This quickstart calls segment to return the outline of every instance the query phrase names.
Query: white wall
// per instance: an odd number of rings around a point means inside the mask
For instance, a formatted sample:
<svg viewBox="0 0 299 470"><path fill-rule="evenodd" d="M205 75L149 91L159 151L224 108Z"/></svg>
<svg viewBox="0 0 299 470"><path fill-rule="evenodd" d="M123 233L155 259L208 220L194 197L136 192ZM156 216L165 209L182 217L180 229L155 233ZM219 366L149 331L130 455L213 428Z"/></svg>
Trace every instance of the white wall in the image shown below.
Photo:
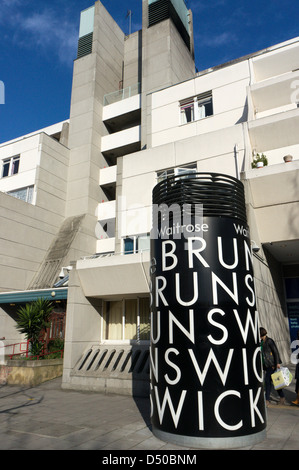
<svg viewBox="0 0 299 470"><path fill-rule="evenodd" d="M20 161L18 174L8 176L4 178L0 178L0 191L6 192L33 185L35 184L36 169L40 161L40 150L39 146L40 140L40 135L37 135L20 140L19 140L5 146L0 147L0 151L1 175L2 173L2 164L3 160L19 155L20 155Z"/></svg>
<svg viewBox="0 0 299 470"><path fill-rule="evenodd" d="M239 122L246 120L247 116L247 87L250 82L249 64L247 60L216 71L199 76L175 86L157 92L152 95L152 145L153 147L219 130L226 127L230 127ZM184 99L194 96L212 90L213 102L213 115L195 122L185 124L181 124L180 119L180 111L179 102Z"/></svg>
<svg viewBox="0 0 299 470"><path fill-rule="evenodd" d="M197 165L198 172L214 172L227 174L236 177L237 173L235 153L235 144L239 148L238 163L240 171L244 164L244 137L242 125L238 125L175 142L167 144L123 157L122 203L123 207L121 214L125 219L125 231L122 232L122 236L150 232L152 221L151 217L152 207L152 191L157 182L157 171L193 163ZM119 212L117 216L119 220Z"/></svg>

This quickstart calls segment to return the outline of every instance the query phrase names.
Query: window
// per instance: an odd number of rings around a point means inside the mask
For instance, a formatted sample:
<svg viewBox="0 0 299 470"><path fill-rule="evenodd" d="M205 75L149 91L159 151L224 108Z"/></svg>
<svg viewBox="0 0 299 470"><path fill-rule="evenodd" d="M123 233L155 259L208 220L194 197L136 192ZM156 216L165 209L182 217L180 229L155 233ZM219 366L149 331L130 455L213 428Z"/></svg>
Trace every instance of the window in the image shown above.
<svg viewBox="0 0 299 470"><path fill-rule="evenodd" d="M124 238L123 241L123 252L125 255L130 254L132 254L144 251L148 251L150 248L150 238L149 234L144 234L146 235L136 235Z"/></svg>
<svg viewBox="0 0 299 470"><path fill-rule="evenodd" d="M213 115L212 91L207 92L191 98L186 99L181 101L180 104L181 124L184 124L202 119L209 116Z"/></svg>
<svg viewBox="0 0 299 470"><path fill-rule="evenodd" d="M136 246L136 237L126 237L124 240L124 254L131 254L136 252L137 251Z"/></svg>
<svg viewBox="0 0 299 470"><path fill-rule="evenodd" d="M105 301L103 307L103 339L106 340L118 341L131 340L149 340L150 328L150 304L148 298L139 298L137 299L126 299L115 301Z"/></svg>
<svg viewBox="0 0 299 470"><path fill-rule="evenodd" d="M33 186L28 186L30 187L27 187L11 191L7 192L7 194L8 194L19 199L23 200L23 201L28 203L32 203L33 199Z"/></svg>
<svg viewBox="0 0 299 470"><path fill-rule="evenodd" d="M159 182L169 177L174 176L180 176L184 174L195 173L197 172L197 168L196 164L192 164L181 167L173 168L157 172L157 178L158 182Z"/></svg>
<svg viewBox="0 0 299 470"><path fill-rule="evenodd" d="M184 124L189 122L193 122L195 120L194 115L194 99L192 98L190 99L180 103L181 119L181 123Z"/></svg>
<svg viewBox="0 0 299 470"><path fill-rule="evenodd" d="M17 174L19 170L20 156L20 155L7 159L3 160L2 171L2 177L12 176L13 175Z"/></svg>

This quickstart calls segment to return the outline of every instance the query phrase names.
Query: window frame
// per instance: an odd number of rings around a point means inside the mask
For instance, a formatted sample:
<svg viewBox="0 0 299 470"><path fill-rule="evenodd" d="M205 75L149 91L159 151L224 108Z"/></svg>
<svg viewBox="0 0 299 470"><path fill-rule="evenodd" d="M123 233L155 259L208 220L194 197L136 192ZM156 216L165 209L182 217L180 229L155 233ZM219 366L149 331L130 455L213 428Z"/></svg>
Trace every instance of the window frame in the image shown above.
<svg viewBox="0 0 299 470"><path fill-rule="evenodd" d="M20 154L12 157L6 158L2 160L1 178L10 177L8 176L13 176L19 173L20 163ZM6 173L5 168L7 168L7 174L3 174Z"/></svg>
<svg viewBox="0 0 299 470"><path fill-rule="evenodd" d="M161 171L157 171L157 181L158 183L164 180L169 177L174 176L179 176L190 173L197 173L197 166L196 162L191 164L185 165L162 170Z"/></svg>
<svg viewBox="0 0 299 470"><path fill-rule="evenodd" d="M121 253L124 255L135 254L139 253L150 250L148 249L140 249L139 244L139 240L143 239L150 239L150 234L148 233L142 233L144 234L130 235L126 236L122 238L122 248ZM125 248L126 242L127 240L132 240L133 244L133 249L128 251L127 252Z"/></svg>
<svg viewBox="0 0 299 470"><path fill-rule="evenodd" d="M213 104L213 97L212 90L180 101L179 103L180 115L180 124L183 125L198 121L214 115ZM192 109L189 120L186 111L188 109Z"/></svg>
<svg viewBox="0 0 299 470"><path fill-rule="evenodd" d="M34 192L34 185L29 185L31 186L28 186L9 191L7 191L7 194L29 204L33 204ZM22 190L25 197L26 198L20 197L20 192L22 192Z"/></svg>
<svg viewBox="0 0 299 470"><path fill-rule="evenodd" d="M101 343L104 344L149 344L150 340L150 298L141 296L133 299L123 298L119 300L104 301L102 305L101 324ZM121 338L115 339L109 339L109 334L107 329L107 325L109 328L110 319L108 318L108 326L107 324L107 310L105 311L108 302L121 302L122 304L121 309L122 307L120 328L121 334ZM127 333L126 326L126 302L132 300L136 300L136 323L135 321L136 329L136 339L126 338ZM141 309L141 301L147 298L148 304L148 311L149 315L148 322L149 330L147 339L140 339L142 332L140 331L142 314ZM129 319L129 312L127 317Z"/></svg>

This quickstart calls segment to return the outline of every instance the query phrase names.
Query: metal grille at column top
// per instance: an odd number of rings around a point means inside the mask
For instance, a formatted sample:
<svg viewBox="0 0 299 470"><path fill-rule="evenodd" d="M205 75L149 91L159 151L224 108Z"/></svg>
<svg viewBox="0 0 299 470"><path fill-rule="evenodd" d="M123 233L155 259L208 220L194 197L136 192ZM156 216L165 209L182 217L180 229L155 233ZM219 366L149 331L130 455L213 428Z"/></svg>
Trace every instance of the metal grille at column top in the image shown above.
<svg viewBox="0 0 299 470"><path fill-rule="evenodd" d="M195 204L202 204L203 216L228 217L235 218L247 223L244 189L242 182L231 176L217 173L192 173L169 177L157 184L153 190L153 203L158 205L165 204L169 206L176 204L180 205L189 204L194 207Z"/></svg>

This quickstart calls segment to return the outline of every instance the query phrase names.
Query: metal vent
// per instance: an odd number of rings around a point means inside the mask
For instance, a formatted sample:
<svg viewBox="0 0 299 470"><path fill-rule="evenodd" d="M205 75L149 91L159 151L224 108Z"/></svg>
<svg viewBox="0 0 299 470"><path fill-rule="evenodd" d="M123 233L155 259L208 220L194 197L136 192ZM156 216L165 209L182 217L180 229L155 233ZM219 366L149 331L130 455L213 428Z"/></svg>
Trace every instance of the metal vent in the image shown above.
<svg viewBox="0 0 299 470"><path fill-rule="evenodd" d="M173 22L189 50L190 48L190 35L183 23L176 9L171 0L158 0L149 4L148 9L148 27L150 27L165 20L170 18Z"/></svg>
<svg viewBox="0 0 299 470"><path fill-rule="evenodd" d="M164 204L169 207L173 204L177 204L181 207L190 204L190 210L192 211L196 204L202 204L203 208L203 216L211 217L215 216L237 218L247 223L244 189L243 184L238 180L228 175L213 173L190 173L179 176L169 177L157 184L153 190L153 204L160 206Z"/></svg>
<svg viewBox="0 0 299 470"><path fill-rule="evenodd" d="M169 18L169 0L159 0L149 5L148 18L148 22L149 26L151 26L160 22L168 18Z"/></svg>
<svg viewBox="0 0 299 470"><path fill-rule="evenodd" d="M78 44L77 59L92 53L92 47L93 37L93 33L90 33L86 35L79 38Z"/></svg>

